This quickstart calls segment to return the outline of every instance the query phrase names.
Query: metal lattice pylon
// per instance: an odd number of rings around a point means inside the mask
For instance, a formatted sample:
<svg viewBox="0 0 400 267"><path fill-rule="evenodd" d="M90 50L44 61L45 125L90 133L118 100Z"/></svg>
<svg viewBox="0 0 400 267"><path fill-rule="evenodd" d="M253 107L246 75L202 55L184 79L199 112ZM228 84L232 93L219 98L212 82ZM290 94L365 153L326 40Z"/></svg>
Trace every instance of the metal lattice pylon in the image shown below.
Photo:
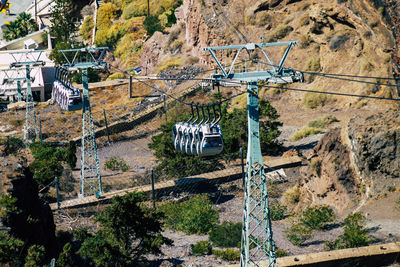
<svg viewBox="0 0 400 267"><path fill-rule="evenodd" d="M218 82L222 82L228 80L236 80L247 83L248 134L248 145L244 191L243 222L240 262L241 266L276 266L276 257L274 249L273 234L270 219L267 186L260 143L259 124L258 89L258 81L263 81L273 83L291 83L303 80L303 74L288 68L284 68L283 65L290 50L298 42L268 43L263 42L260 44L251 43L243 45L203 48L203 51L209 51L219 68L221 73L212 74L212 78ZM262 48L283 45L287 46L279 65L274 65ZM252 59L245 61L243 65L239 67L239 71L235 72L235 62L238 58L241 51L246 50L250 58L255 49L260 49L262 54L267 62ZM237 50L236 54L229 68L225 69L221 63L217 58L215 52L217 50L231 50L233 49ZM256 64L256 70L246 67L252 64ZM265 70L265 66L269 68Z"/></svg>
<svg viewBox="0 0 400 267"><path fill-rule="evenodd" d="M27 86L25 99L26 103L26 116L24 130L24 134L23 138L26 143L31 143L35 141L38 136L38 129L37 125L36 114L34 110L34 105L32 92L31 85L31 76L30 78L31 71L31 67L36 66L42 66L46 63L39 59L44 51L30 51L28 52L20 52L10 53L14 60L14 62L10 64L10 68L20 68L25 66L26 70L26 80ZM18 86L18 97L20 101L21 96L20 92L21 88ZM18 82L21 80L19 78Z"/></svg>
<svg viewBox="0 0 400 267"><path fill-rule="evenodd" d="M89 95L88 84L87 69L83 69L82 72L83 94L82 126L82 135L81 140L82 144L81 149L81 171L80 192L81 196L88 195L92 195L98 193L103 193L101 176L96 144L95 137L94 127L90 104Z"/></svg>
<svg viewBox="0 0 400 267"><path fill-rule="evenodd" d="M98 196L103 193L102 181L95 137L94 127L89 97L88 78L88 68L103 68L108 65L103 60L107 47L101 47L99 48L88 48L76 49L60 50L67 62L63 66L70 70L82 70L83 97L82 118L81 156L81 168L80 191L80 196L91 195L95 194Z"/></svg>
<svg viewBox="0 0 400 267"><path fill-rule="evenodd" d="M276 266L276 260L272 235L272 231L269 213L268 196L262 156L261 152L259 135L258 84L249 83L247 87L248 127L248 149L246 167L246 173L244 199L243 228L241 246L241 265L246 266L250 265L259 266L265 261L269 260L269 266Z"/></svg>

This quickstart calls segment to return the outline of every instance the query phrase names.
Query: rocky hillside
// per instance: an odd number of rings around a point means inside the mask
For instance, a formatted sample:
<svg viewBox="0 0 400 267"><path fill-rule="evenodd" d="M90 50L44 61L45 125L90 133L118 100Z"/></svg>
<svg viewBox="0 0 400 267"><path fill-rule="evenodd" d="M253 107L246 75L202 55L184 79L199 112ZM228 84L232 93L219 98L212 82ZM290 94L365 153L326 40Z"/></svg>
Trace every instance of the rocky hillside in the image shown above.
<svg viewBox="0 0 400 267"><path fill-rule="evenodd" d="M352 1L314 1L310 0L298 1L271 0L255 1L249 1L185 0L182 6L176 10L177 24L173 25L168 34L157 32L144 44L141 60L150 70L157 72L157 67L168 61L175 61L176 65L199 62L210 67L216 66L210 55L202 51L203 47L224 45L241 44L260 41L260 37L264 36L268 42L285 41L298 41L299 45L289 53L286 65L301 70L341 74L349 74L387 77L391 75L391 49L394 45L392 32L382 14L382 10L375 7L370 0ZM307 83L301 86L302 88L374 95L388 96L396 94L396 90L391 91L388 87L352 83L320 77L314 78L307 77ZM269 51L269 56L277 62L283 52L281 48ZM360 100L353 98L338 98L334 99L345 106ZM233 57L233 53L217 53L217 56L224 58L225 64ZM302 97L300 94L292 97Z"/></svg>

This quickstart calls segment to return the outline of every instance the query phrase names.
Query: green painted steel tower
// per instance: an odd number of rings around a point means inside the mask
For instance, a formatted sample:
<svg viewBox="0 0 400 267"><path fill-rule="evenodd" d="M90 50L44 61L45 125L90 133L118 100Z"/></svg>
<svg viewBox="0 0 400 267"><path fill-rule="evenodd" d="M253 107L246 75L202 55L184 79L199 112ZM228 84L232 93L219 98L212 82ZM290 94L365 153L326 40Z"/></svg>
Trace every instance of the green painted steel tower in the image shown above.
<svg viewBox="0 0 400 267"><path fill-rule="evenodd" d="M106 68L107 64L103 61L107 47L100 47L98 48L90 48L76 49L60 50L67 62L67 64L62 65L69 70L82 70L83 97L82 116L81 156L81 167L80 190L80 197L87 195L93 195L100 196L103 192L102 181L95 137L94 126L89 97L88 78L88 68L99 69Z"/></svg>
<svg viewBox="0 0 400 267"><path fill-rule="evenodd" d="M244 191L243 216L243 223L240 262L241 266L276 266L276 260L270 216L269 211L268 195L265 172L260 144L259 123L258 81L263 81L273 83L291 83L303 80L303 74L283 67L286 58L293 45L298 42L266 43L262 42L261 44L256 44L252 43L241 45L203 48L203 51L209 51L211 55L216 62L221 72L222 73L212 74L212 78L218 81L231 80L236 80L241 82L247 84L248 135L248 145L246 167L246 173ZM283 45L287 47L279 64L275 66L262 48ZM229 68L225 69L214 52L219 50L236 50L236 54ZM239 56L242 50L248 51L249 59L244 61L240 64L235 63ZM261 55L265 57L266 62L262 62L254 57L256 50L261 52Z"/></svg>
<svg viewBox="0 0 400 267"><path fill-rule="evenodd" d="M25 98L26 106L26 114L23 139L27 143L31 143L35 141L38 136L38 128L36 122L36 114L34 110L34 105L32 92L31 85L31 68L45 65L44 61L40 60L43 51L30 51L28 52L20 52L10 53L14 60L14 62L10 64L10 68L18 68L25 67L26 71L26 76L25 78L27 86ZM19 93L18 98L22 97L21 96L20 91L22 88L18 87Z"/></svg>

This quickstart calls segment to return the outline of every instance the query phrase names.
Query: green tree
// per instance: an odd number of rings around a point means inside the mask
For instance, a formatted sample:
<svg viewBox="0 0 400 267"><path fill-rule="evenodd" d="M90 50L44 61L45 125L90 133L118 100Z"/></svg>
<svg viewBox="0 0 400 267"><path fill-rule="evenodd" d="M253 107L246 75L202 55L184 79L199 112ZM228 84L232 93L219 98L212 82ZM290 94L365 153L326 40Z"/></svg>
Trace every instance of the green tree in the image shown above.
<svg viewBox="0 0 400 267"><path fill-rule="evenodd" d="M24 265L25 267L38 266L43 266L45 263L45 249L43 246L37 245L31 245L33 246L29 247L25 260L25 264Z"/></svg>
<svg viewBox="0 0 400 267"><path fill-rule="evenodd" d="M12 237L8 234L0 231L0 263L3 264L9 264L12 266L18 266L22 265L23 260L21 258L21 252L23 248L24 244L24 242L18 239Z"/></svg>
<svg viewBox="0 0 400 267"><path fill-rule="evenodd" d="M151 15L149 17L148 15L144 21L143 20L143 25L148 35L151 36L157 31L163 32L163 28L158 17L159 16L155 16Z"/></svg>
<svg viewBox="0 0 400 267"><path fill-rule="evenodd" d="M164 212L166 216L165 221L166 227L176 230L182 231L188 234L207 234L218 221L218 215L217 211L213 208L212 203L209 198L205 195L197 195L186 201L179 203L167 203L160 207L160 210Z"/></svg>
<svg viewBox="0 0 400 267"><path fill-rule="evenodd" d="M87 238L83 243L78 253L83 257L91 259L97 265L106 266L110 265L117 266L135 265L144 259L144 255L150 253L156 255L162 254L160 248L162 244L171 245L173 241L161 235L163 214L148 208L141 203L145 200L144 194L134 192L121 197L114 197L110 206L100 215L96 219L100 224L100 230L92 237Z"/></svg>
<svg viewBox="0 0 400 267"><path fill-rule="evenodd" d="M83 43L76 42L72 40L69 40L65 41L59 41L55 44L54 48L51 52L49 58L59 65L66 64L67 62L64 56L59 50L63 50L75 48L80 48L84 47ZM70 54L66 54L71 61L74 55Z"/></svg>
<svg viewBox="0 0 400 267"><path fill-rule="evenodd" d="M221 225L217 225L213 227L209 234L209 238L212 243L219 247L227 248L228 247L240 247L242 230L242 223L235 223L227 221L224 221Z"/></svg>
<svg viewBox="0 0 400 267"><path fill-rule="evenodd" d="M76 144L74 141L70 141L68 144L67 148L65 150L65 156L64 154L65 160L72 169L76 167L77 160L76 153Z"/></svg>
<svg viewBox="0 0 400 267"><path fill-rule="evenodd" d="M35 31L38 29L37 25L31 15L27 13L23 12L24 13L20 13L15 21L11 21L4 30L3 35L3 36L6 41L10 41L19 38L23 37Z"/></svg>
<svg viewBox="0 0 400 267"><path fill-rule="evenodd" d="M67 0L55 0L53 7L51 10L52 15L50 20L51 22L50 35L56 38L56 43L61 42L68 42L73 34L77 31L77 27L74 21L74 17L73 12L74 10L73 1Z"/></svg>

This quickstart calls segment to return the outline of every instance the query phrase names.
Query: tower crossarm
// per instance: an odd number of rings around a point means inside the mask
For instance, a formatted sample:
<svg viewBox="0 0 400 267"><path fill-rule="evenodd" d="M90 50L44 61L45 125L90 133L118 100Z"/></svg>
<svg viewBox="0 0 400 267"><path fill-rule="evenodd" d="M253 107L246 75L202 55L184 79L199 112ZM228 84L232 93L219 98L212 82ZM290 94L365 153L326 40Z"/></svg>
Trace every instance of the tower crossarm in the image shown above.
<svg viewBox="0 0 400 267"><path fill-rule="evenodd" d="M283 67L289 53L293 46L298 44L297 40L287 42L265 43L249 43L242 45L237 45L214 47L209 47L203 48L203 51L208 51L215 61L220 71L220 73L213 74L212 77L217 80L226 79L237 80L247 82L257 82L262 80L274 83L290 83L300 81L302 81L303 74L292 70L292 69ZM262 69L264 70L251 71L245 68L238 72L233 71L240 53L244 50L246 50L249 56L249 61L266 65L271 68L268 70ZM273 47L277 46L286 46L285 51L279 63L278 64L274 64L267 54L264 48ZM226 69L216 55L217 50L236 50L235 56L228 69ZM266 61L250 59L250 54L256 50L260 50Z"/></svg>
<svg viewBox="0 0 400 267"><path fill-rule="evenodd" d="M73 49L59 50L62 54L67 63L62 65L70 70L84 69L93 68L97 69L102 68L107 68L107 63L103 61L106 54L106 51L108 51L108 47L99 47L97 48L87 48Z"/></svg>

